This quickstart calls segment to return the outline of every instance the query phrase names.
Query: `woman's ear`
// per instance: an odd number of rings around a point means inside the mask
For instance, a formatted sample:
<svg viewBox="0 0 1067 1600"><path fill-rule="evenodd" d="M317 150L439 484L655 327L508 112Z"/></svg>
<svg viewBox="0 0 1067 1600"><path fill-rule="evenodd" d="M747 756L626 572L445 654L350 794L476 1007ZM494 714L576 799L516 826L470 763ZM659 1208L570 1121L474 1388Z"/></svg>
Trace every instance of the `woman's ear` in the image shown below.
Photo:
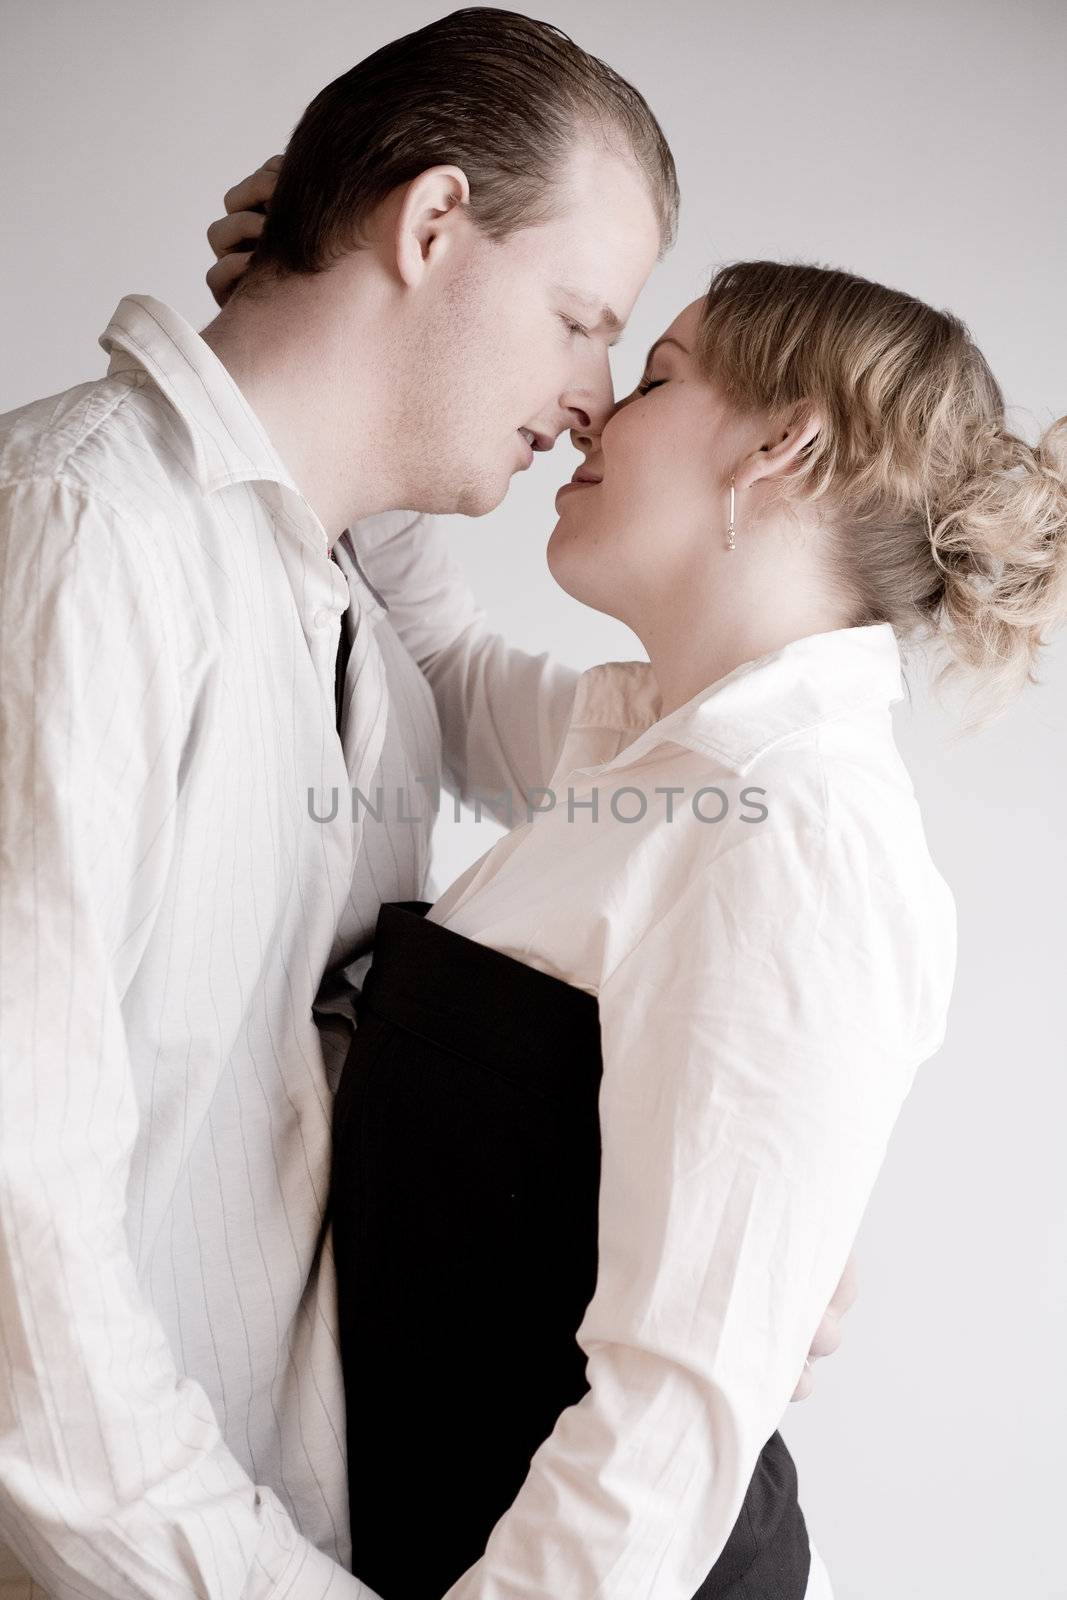
<svg viewBox="0 0 1067 1600"><path fill-rule="evenodd" d="M736 485L738 489L750 487L762 479L784 477L793 469L802 451L813 442L823 426L822 416L814 406L802 402L795 410L790 422L768 430L765 440L744 459L736 474Z"/></svg>
<svg viewBox="0 0 1067 1600"><path fill-rule="evenodd" d="M411 288L420 282L431 263L444 253L456 225L469 215L464 209L469 201L469 183L463 170L457 166L443 165L426 169L410 182L397 211L393 233L393 245L397 270L403 282Z"/></svg>

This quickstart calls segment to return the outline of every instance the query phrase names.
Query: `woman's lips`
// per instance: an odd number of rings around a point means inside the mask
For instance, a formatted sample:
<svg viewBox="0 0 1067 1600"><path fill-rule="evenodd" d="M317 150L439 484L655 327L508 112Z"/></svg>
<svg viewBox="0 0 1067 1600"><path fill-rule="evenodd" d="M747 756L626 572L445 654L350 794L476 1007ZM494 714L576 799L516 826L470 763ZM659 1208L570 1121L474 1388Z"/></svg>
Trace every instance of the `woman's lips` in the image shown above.
<svg viewBox="0 0 1067 1600"><path fill-rule="evenodd" d="M573 480L559 487L555 498L558 500L560 496L571 490L586 489L597 486L597 482L590 480Z"/></svg>

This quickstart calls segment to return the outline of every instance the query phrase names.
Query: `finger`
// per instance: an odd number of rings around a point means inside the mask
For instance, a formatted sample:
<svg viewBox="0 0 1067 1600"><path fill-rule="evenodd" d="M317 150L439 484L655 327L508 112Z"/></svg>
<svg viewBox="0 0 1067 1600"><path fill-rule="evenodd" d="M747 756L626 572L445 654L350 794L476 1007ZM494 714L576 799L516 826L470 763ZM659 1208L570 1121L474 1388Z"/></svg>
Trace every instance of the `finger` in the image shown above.
<svg viewBox="0 0 1067 1600"><path fill-rule="evenodd" d="M261 235L266 219L263 214L247 211L240 211L215 220L207 229L207 240L216 257L221 257L231 251L243 249L248 250Z"/></svg>
<svg viewBox="0 0 1067 1600"><path fill-rule="evenodd" d="M224 209L229 213L252 209L265 206L269 201L277 182L277 171L261 168L242 180L224 195Z"/></svg>
<svg viewBox="0 0 1067 1600"><path fill-rule="evenodd" d="M830 1303L839 1316L848 1311L856 1301L859 1291L857 1267L854 1258L850 1255L838 1286Z"/></svg>
<svg viewBox="0 0 1067 1600"><path fill-rule="evenodd" d="M220 307L226 303L234 285L243 272L251 256L251 252L231 253L221 258L211 267L206 275L207 286Z"/></svg>
<svg viewBox="0 0 1067 1600"><path fill-rule="evenodd" d="M813 1392L814 1386L813 1374L807 1361L797 1385L791 1397L791 1402L804 1400Z"/></svg>
<svg viewBox="0 0 1067 1600"><path fill-rule="evenodd" d="M839 1348L842 1341L842 1332L837 1317L828 1312L821 1321L813 1339L809 1355L812 1360L818 1359L831 1355Z"/></svg>

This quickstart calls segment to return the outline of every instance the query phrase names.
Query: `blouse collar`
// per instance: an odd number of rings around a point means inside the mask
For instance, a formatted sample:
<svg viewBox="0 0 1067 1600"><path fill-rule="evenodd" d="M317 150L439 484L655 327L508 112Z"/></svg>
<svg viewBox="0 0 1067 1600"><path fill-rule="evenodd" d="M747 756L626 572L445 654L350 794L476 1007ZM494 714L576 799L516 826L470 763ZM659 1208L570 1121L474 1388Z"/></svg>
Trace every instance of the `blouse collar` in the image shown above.
<svg viewBox="0 0 1067 1600"><path fill-rule="evenodd" d="M631 736L615 760L633 762L662 742L672 742L711 756L739 775L780 740L826 721L876 706L887 707L904 697L899 645L892 624L881 622L808 635L735 668L663 718L658 715L661 697L650 663L638 661L609 662L590 668L579 677L565 747L572 744L572 736L586 730Z"/></svg>

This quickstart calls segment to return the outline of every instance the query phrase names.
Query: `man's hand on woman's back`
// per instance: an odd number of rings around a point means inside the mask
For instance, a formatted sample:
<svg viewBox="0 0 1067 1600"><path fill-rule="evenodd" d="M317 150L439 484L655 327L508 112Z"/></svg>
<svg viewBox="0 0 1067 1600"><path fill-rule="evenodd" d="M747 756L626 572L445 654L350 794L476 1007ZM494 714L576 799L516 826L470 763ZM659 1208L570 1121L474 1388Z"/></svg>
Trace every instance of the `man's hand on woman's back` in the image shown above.
<svg viewBox="0 0 1067 1600"><path fill-rule="evenodd" d="M815 1334L804 1369L791 1401L803 1400L812 1393L814 1385L814 1361L834 1353L840 1345L842 1337L840 1320L853 1304L858 1294L857 1270L854 1256L850 1254L838 1286Z"/></svg>

